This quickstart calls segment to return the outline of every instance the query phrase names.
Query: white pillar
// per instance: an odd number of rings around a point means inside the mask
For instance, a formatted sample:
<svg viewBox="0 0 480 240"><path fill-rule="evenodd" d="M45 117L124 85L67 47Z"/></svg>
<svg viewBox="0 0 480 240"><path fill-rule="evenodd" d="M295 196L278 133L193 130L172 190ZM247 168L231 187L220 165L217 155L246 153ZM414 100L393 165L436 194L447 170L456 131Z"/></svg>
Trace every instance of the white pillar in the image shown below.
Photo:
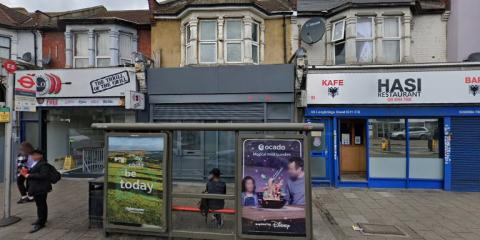
<svg viewBox="0 0 480 240"><path fill-rule="evenodd" d="M346 20L346 25L345 40L346 38L345 45L345 63L348 64L353 64L357 63L356 52L356 17L348 17Z"/></svg>
<svg viewBox="0 0 480 240"><path fill-rule="evenodd" d="M244 62L247 63L253 63L252 50L252 27L253 19L249 16L245 16L243 19L244 30L244 34L243 38L244 42Z"/></svg>
<svg viewBox="0 0 480 240"><path fill-rule="evenodd" d="M182 24L181 24L180 28L181 36L181 60L180 67L181 67L185 66L187 61L186 58L186 25Z"/></svg>
<svg viewBox="0 0 480 240"><path fill-rule="evenodd" d="M66 31L65 34L65 57L66 55L65 64L65 68L72 68L73 66L73 50L72 39L73 35L70 31Z"/></svg>
<svg viewBox="0 0 480 240"><path fill-rule="evenodd" d="M119 64L119 31L115 29L113 29L109 32L110 44L110 51L111 61L110 65L113 66L118 66Z"/></svg>
<svg viewBox="0 0 480 240"><path fill-rule="evenodd" d="M403 29L403 43L400 44L403 44L403 55L402 62L408 63L412 61L411 56L411 25L412 17L408 15L404 15L402 23Z"/></svg>
<svg viewBox="0 0 480 240"><path fill-rule="evenodd" d="M217 25L218 29L217 30L218 46L217 63L219 64L223 64L225 61L224 53L226 52L225 48L224 37L225 39L224 32L224 25L225 21L223 17L219 17L217 20Z"/></svg>
<svg viewBox="0 0 480 240"><path fill-rule="evenodd" d="M88 59L89 67L95 67L95 55L96 57L95 48L95 34L94 30L90 29L88 32Z"/></svg>
<svg viewBox="0 0 480 240"><path fill-rule="evenodd" d="M380 63L384 62L383 45L383 31L384 17L382 16L379 16L375 17L375 55L376 59L374 61L378 63Z"/></svg>
<svg viewBox="0 0 480 240"><path fill-rule="evenodd" d="M262 63L265 61L265 24L263 23L261 23L260 26L260 59L259 63L261 64Z"/></svg>
<svg viewBox="0 0 480 240"><path fill-rule="evenodd" d="M325 29L326 34L325 39L325 54L324 61L326 65L333 65L334 63L333 59L334 43L331 41L332 37L332 25L331 23L327 23L325 26L326 31Z"/></svg>
<svg viewBox="0 0 480 240"><path fill-rule="evenodd" d="M192 56L193 62L190 64L198 64L199 61L198 56L197 46L198 46L197 42L198 30L198 20L199 19L195 18L190 21L190 30L191 36L190 43L192 50Z"/></svg>

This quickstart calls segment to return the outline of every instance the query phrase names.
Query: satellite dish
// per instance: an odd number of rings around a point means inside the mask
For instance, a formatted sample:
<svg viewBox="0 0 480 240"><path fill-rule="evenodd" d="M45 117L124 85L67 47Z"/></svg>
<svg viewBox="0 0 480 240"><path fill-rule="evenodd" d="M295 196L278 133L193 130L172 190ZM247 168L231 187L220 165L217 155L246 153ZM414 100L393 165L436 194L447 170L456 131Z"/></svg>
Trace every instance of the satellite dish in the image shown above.
<svg viewBox="0 0 480 240"><path fill-rule="evenodd" d="M464 61L467 62L480 62L480 52L478 52L470 54L466 60Z"/></svg>
<svg viewBox="0 0 480 240"><path fill-rule="evenodd" d="M27 52L22 55L22 60L26 62L31 62L32 60L32 54L29 52Z"/></svg>
<svg viewBox="0 0 480 240"><path fill-rule="evenodd" d="M322 18L318 17L314 17L309 20L303 25L300 33L300 37L302 41L308 44L313 44L321 40L325 32L325 24Z"/></svg>

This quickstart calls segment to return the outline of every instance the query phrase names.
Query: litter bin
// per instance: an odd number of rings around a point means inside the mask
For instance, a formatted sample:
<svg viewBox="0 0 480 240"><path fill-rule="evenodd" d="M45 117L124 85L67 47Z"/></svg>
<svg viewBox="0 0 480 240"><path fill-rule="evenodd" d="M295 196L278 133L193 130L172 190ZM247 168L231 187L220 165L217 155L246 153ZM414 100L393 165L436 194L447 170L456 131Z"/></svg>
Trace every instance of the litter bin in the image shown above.
<svg viewBox="0 0 480 240"><path fill-rule="evenodd" d="M105 178L101 177L96 179L89 182L89 228L95 227L96 228L103 228L103 215L104 183L104 179Z"/></svg>

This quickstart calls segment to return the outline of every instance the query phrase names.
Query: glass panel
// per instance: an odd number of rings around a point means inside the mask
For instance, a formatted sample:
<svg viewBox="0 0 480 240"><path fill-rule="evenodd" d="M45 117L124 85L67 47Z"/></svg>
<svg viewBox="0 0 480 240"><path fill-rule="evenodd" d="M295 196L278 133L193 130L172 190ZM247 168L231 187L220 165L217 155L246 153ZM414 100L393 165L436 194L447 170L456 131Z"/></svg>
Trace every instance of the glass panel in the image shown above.
<svg viewBox="0 0 480 240"><path fill-rule="evenodd" d="M186 42L189 42L191 39L191 33L190 26L188 25L186 26L185 26Z"/></svg>
<svg viewBox="0 0 480 240"><path fill-rule="evenodd" d="M242 24L240 20L227 20L226 23L226 38L227 40L232 39L240 39L242 38L241 34L241 30Z"/></svg>
<svg viewBox="0 0 480 240"><path fill-rule="evenodd" d="M205 63L215 63L216 61L216 44L214 43L201 43L200 46L200 62Z"/></svg>
<svg viewBox="0 0 480 240"><path fill-rule="evenodd" d="M290 119L291 115L291 113L290 104L274 103L271 103L267 104L267 118L268 120L273 119Z"/></svg>
<svg viewBox="0 0 480 240"><path fill-rule="evenodd" d="M390 62L391 63L400 61L400 40L384 40L383 43L384 58L386 62Z"/></svg>
<svg viewBox="0 0 480 240"><path fill-rule="evenodd" d="M400 37L399 26L399 18L395 17L396 18L385 18L384 21L384 37L388 38L389 37Z"/></svg>
<svg viewBox="0 0 480 240"><path fill-rule="evenodd" d="M356 51L357 61L359 62L366 63L373 62L373 41L357 41L356 44Z"/></svg>
<svg viewBox="0 0 480 240"><path fill-rule="evenodd" d="M97 67L106 67L110 66L110 58L97 58Z"/></svg>
<svg viewBox="0 0 480 240"><path fill-rule="evenodd" d="M85 33L76 33L74 34L75 40L75 45L74 52L74 56L88 56L88 35Z"/></svg>
<svg viewBox="0 0 480 240"><path fill-rule="evenodd" d="M313 178L325 178L326 176L326 161L325 157L311 157L311 173Z"/></svg>
<svg viewBox="0 0 480 240"><path fill-rule="evenodd" d="M119 40L120 58L123 59L131 59L132 57L132 36L128 34L120 34Z"/></svg>
<svg viewBox="0 0 480 240"><path fill-rule="evenodd" d="M35 148L39 148L39 126L38 122L25 122L25 141L26 141L30 142L33 146Z"/></svg>
<svg viewBox="0 0 480 240"><path fill-rule="evenodd" d="M79 58L75 59L75 67L78 68L85 68L89 66L89 62L87 58Z"/></svg>
<svg viewBox="0 0 480 240"><path fill-rule="evenodd" d="M373 37L372 24L372 19L369 17L361 17L357 19L356 29L357 33L357 38L371 38Z"/></svg>
<svg viewBox="0 0 480 240"><path fill-rule="evenodd" d="M10 48L10 38L6 37L0 37L0 47L3 47Z"/></svg>
<svg viewBox="0 0 480 240"><path fill-rule="evenodd" d="M218 133L218 153L217 151L218 159L218 168L223 172L224 178L228 178L233 179L235 175L236 149L235 145L236 141L234 132L220 131Z"/></svg>
<svg viewBox="0 0 480 240"><path fill-rule="evenodd" d="M211 41L215 41L216 39L216 29L217 25L216 21L200 21L199 28L200 26L200 41L211 40Z"/></svg>
<svg viewBox="0 0 480 240"><path fill-rule="evenodd" d="M227 62L240 62L242 61L241 54L241 43L227 43L226 47L227 53Z"/></svg>
<svg viewBox="0 0 480 240"><path fill-rule="evenodd" d="M259 25L257 23L253 23L252 26L252 41L257 42L259 42L259 35L258 37L259 33L258 35L259 29Z"/></svg>
<svg viewBox="0 0 480 240"><path fill-rule="evenodd" d="M340 43L335 45L335 64L337 65L341 64L345 64L345 43Z"/></svg>
<svg viewBox="0 0 480 240"><path fill-rule="evenodd" d="M0 58L2 58L9 59L10 57L10 49L4 48L0 48Z"/></svg>
<svg viewBox="0 0 480 240"><path fill-rule="evenodd" d="M406 178L406 151L405 128L405 119L368 119L369 129L369 173L371 178Z"/></svg>
<svg viewBox="0 0 480 240"><path fill-rule="evenodd" d="M186 51L187 55L187 64L190 64L194 62L193 55L193 48L190 46L188 46Z"/></svg>
<svg viewBox="0 0 480 240"><path fill-rule="evenodd" d="M443 157L440 153L440 147L443 143L441 136L443 135L438 119L409 119L409 149L410 151L409 178L426 179L436 179L440 180L443 179Z"/></svg>
<svg viewBox="0 0 480 240"><path fill-rule="evenodd" d="M344 31L345 21L343 20L341 21L337 21L339 22L334 23L334 31L332 37L332 41L336 41L344 39L344 35L345 29Z"/></svg>
<svg viewBox="0 0 480 240"><path fill-rule="evenodd" d="M258 46L254 45L252 45L252 58L254 63L259 63L259 55Z"/></svg>
<svg viewBox="0 0 480 240"><path fill-rule="evenodd" d="M109 37L108 32L98 32L96 35L96 56L108 56L110 55L109 50Z"/></svg>

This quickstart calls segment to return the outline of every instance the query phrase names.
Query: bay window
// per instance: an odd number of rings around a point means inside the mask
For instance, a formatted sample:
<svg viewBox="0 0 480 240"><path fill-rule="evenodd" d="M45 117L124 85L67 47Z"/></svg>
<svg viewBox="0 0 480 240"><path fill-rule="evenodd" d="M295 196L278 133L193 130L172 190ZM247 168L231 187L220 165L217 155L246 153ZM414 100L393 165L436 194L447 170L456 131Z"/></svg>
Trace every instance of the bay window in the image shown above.
<svg viewBox="0 0 480 240"><path fill-rule="evenodd" d="M400 17L385 17L384 21L383 52L385 61L389 63L396 63L401 61L400 47L401 37L401 28Z"/></svg>
<svg viewBox="0 0 480 240"><path fill-rule="evenodd" d="M6 37L0 36L0 58L9 59L10 57L11 45L11 41L9 37Z"/></svg>
<svg viewBox="0 0 480 240"><path fill-rule="evenodd" d="M193 46L192 48L191 37L191 31L190 26L188 23L186 26L185 24L185 29L184 34L185 32L185 46L186 46L185 50L185 54L186 64L192 64L194 63Z"/></svg>
<svg viewBox="0 0 480 240"><path fill-rule="evenodd" d="M213 64L217 62L217 20L200 20L199 23L199 62L202 63Z"/></svg>
<svg viewBox="0 0 480 240"><path fill-rule="evenodd" d="M226 20L225 29L225 58L227 63L241 63L243 58L242 53L242 44L243 40L242 35L242 22L239 18L234 20Z"/></svg>
<svg viewBox="0 0 480 240"><path fill-rule="evenodd" d="M336 65L343 64L345 64L345 20L341 20L334 23L333 22L332 41L334 44L334 61Z"/></svg>
<svg viewBox="0 0 480 240"><path fill-rule="evenodd" d="M88 34L85 32L76 32L78 33L74 33L73 42L74 47L73 62L75 68L85 68L89 66L88 47Z"/></svg>
<svg viewBox="0 0 480 240"><path fill-rule="evenodd" d="M259 32L260 32L258 23L254 22L253 24L252 22L252 31L251 29L252 35L252 57L253 63L258 64L259 62L260 57L259 45Z"/></svg>
<svg viewBox="0 0 480 240"><path fill-rule="evenodd" d="M132 63L132 35L127 33L120 33L119 38L119 62L121 65L130 64Z"/></svg>
<svg viewBox="0 0 480 240"><path fill-rule="evenodd" d="M107 31L100 31L95 33L95 66L98 67L106 67L110 66L110 58L109 39L109 35Z"/></svg>
<svg viewBox="0 0 480 240"><path fill-rule="evenodd" d="M356 32L356 55L358 63L372 63L374 58L374 32L373 28L374 24L374 20L373 17L357 17Z"/></svg>

